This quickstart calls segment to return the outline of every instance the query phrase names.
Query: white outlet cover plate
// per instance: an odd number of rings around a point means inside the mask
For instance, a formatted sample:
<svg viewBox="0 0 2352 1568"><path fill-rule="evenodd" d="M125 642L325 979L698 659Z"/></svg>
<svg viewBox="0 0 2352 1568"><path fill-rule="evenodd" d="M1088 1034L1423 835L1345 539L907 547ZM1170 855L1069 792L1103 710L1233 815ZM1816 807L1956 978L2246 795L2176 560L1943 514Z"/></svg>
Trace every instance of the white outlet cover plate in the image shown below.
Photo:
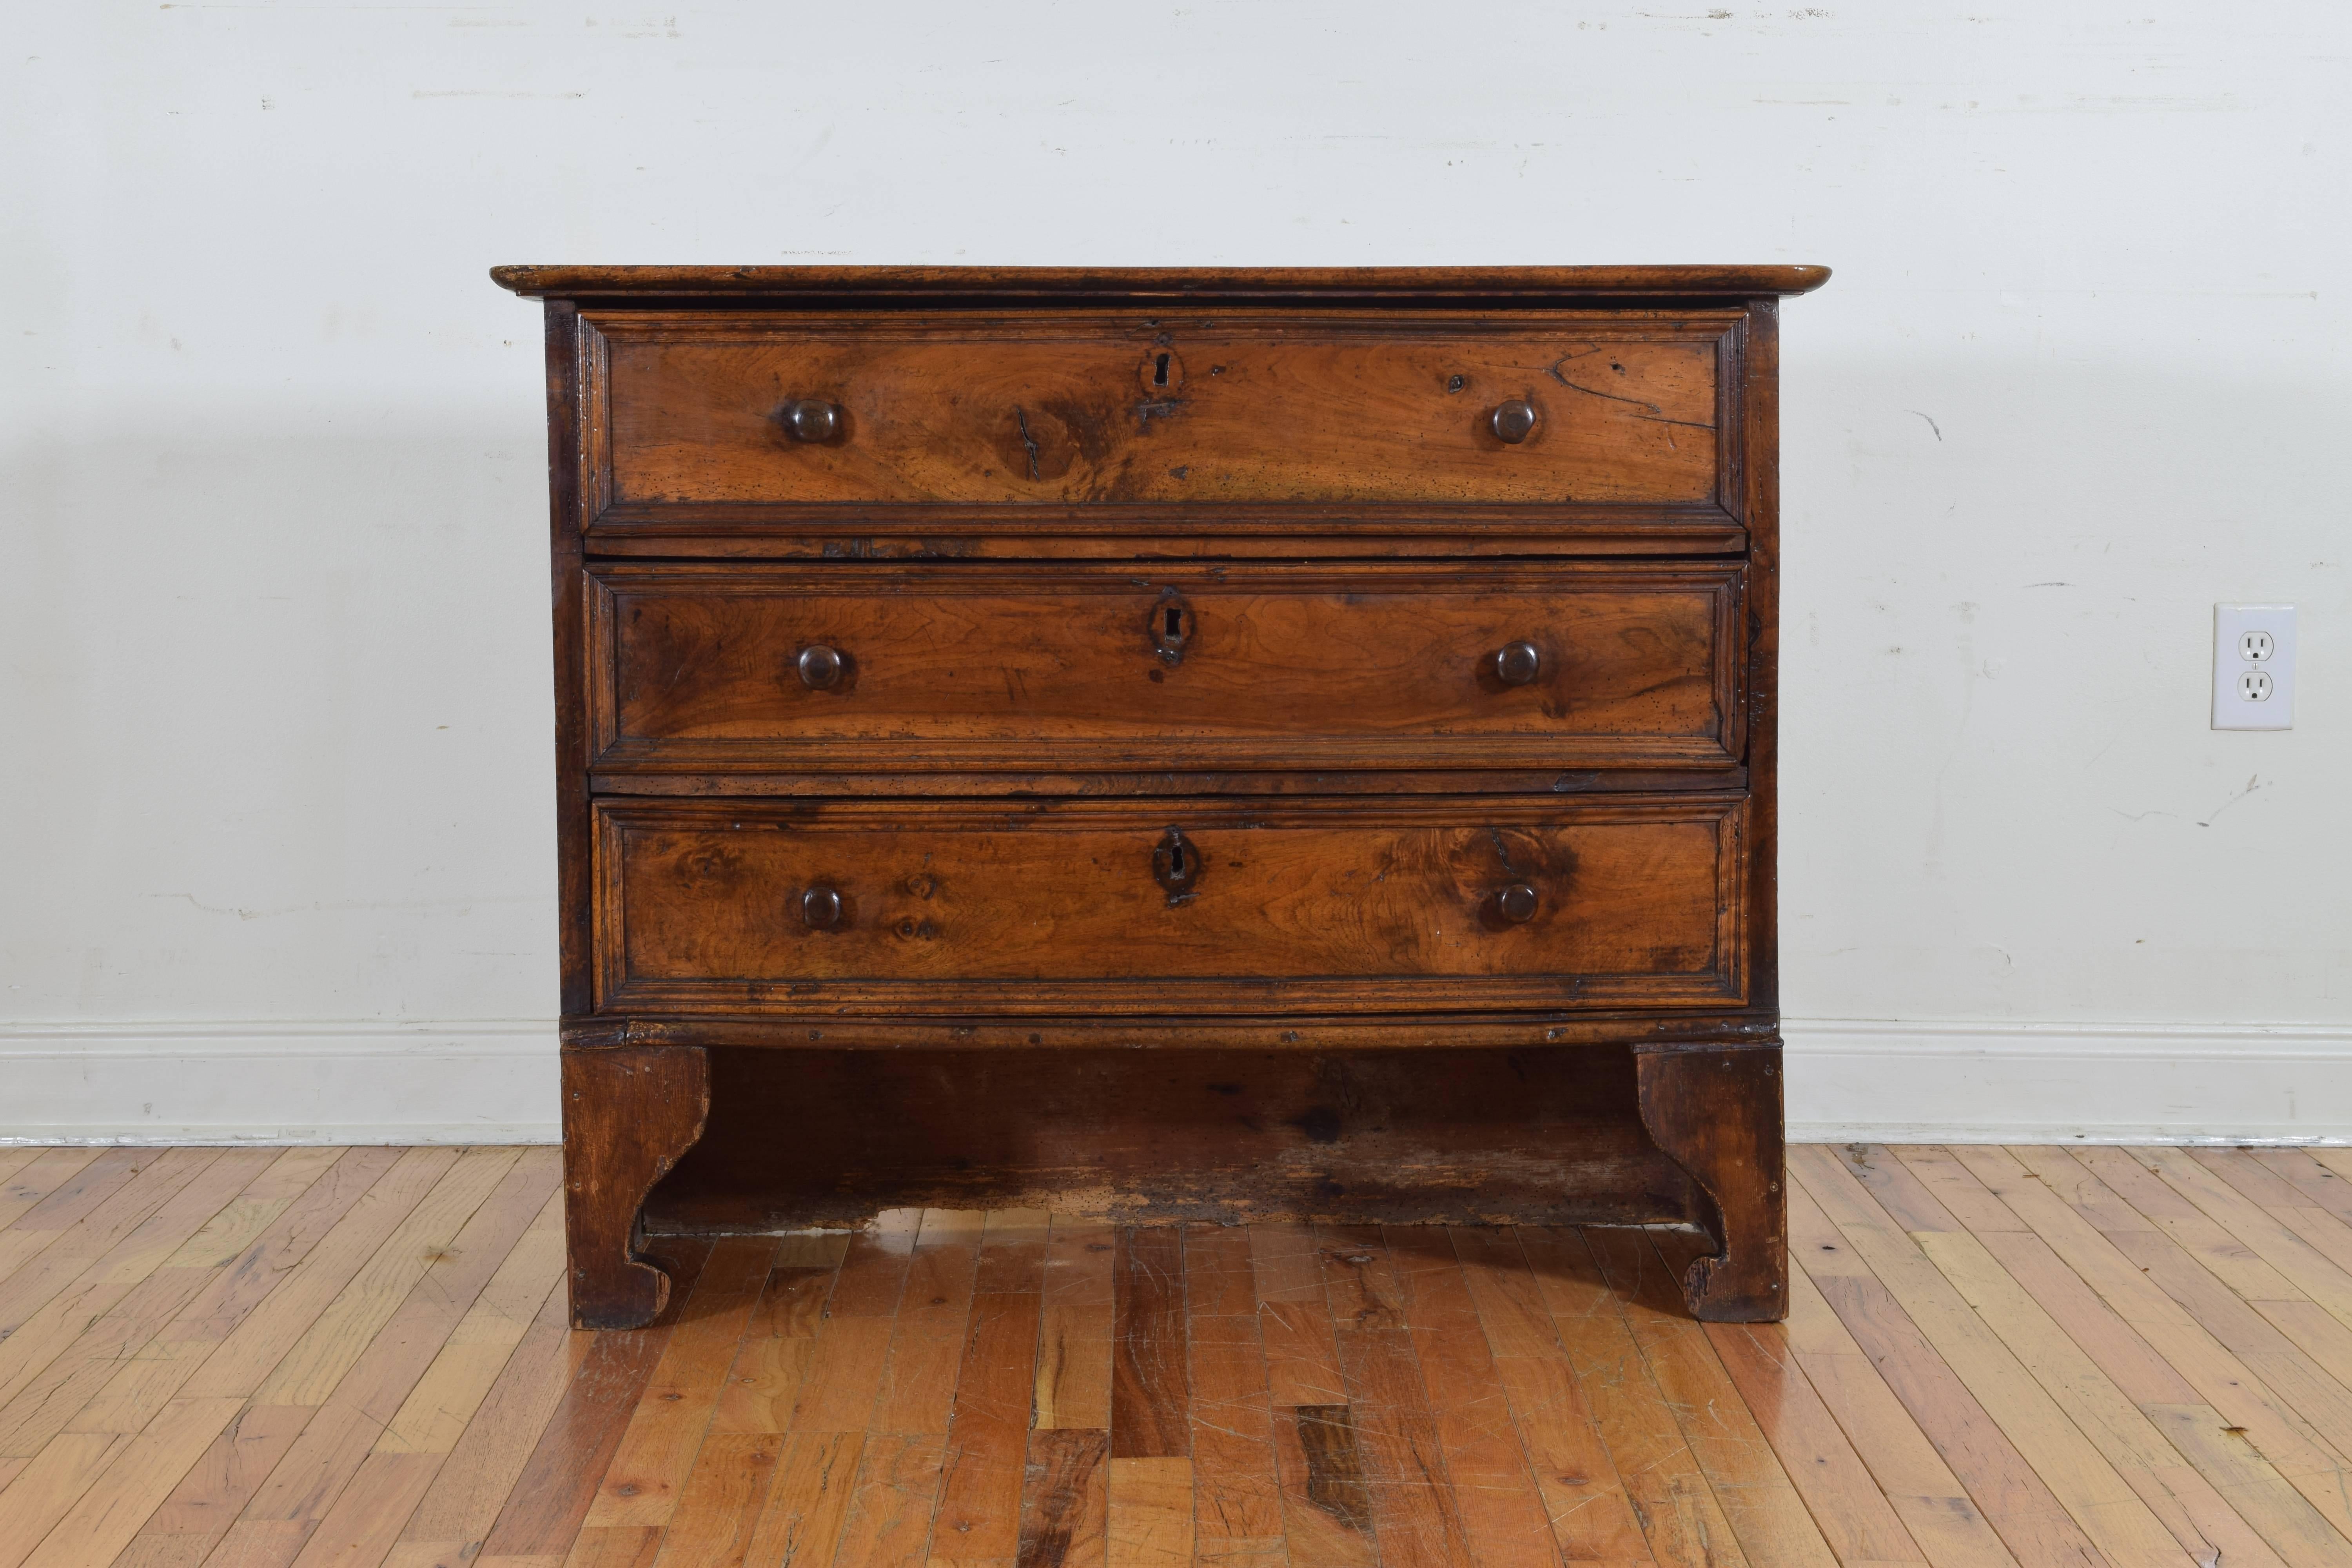
<svg viewBox="0 0 2352 1568"><path fill-rule="evenodd" d="M2218 730L2287 730L2293 727L2296 644L2294 606L2284 605L2216 605L2215 609L2211 728ZM2242 677L2258 671L2270 676L2268 697L2250 700ZM2248 658L2249 649L2261 647L2261 638L2248 639L2248 633L2266 633L2270 640L2266 657Z"/></svg>

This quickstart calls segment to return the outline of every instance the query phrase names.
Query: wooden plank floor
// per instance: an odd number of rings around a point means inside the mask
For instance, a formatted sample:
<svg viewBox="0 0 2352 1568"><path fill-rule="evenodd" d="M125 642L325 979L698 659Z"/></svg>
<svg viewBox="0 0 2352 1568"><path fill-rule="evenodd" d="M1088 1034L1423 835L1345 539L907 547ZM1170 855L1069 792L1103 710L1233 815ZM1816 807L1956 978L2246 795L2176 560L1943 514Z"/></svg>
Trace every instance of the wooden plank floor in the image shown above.
<svg viewBox="0 0 2352 1568"><path fill-rule="evenodd" d="M681 1284L666 1319L644 1331L592 1336L564 1326L558 1158L550 1149L0 1150L0 1568L1514 1568L1536 1564L2202 1568L2352 1564L2352 1161L2344 1151L1859 1147L1792 1150L1793 1317L1783 1326L1696 1325L1673 1284L1696 1239L1683 1232L1207 1226L1133 1229L1087 1215L900 1211L859 1233L670 1241Z"/></svg>

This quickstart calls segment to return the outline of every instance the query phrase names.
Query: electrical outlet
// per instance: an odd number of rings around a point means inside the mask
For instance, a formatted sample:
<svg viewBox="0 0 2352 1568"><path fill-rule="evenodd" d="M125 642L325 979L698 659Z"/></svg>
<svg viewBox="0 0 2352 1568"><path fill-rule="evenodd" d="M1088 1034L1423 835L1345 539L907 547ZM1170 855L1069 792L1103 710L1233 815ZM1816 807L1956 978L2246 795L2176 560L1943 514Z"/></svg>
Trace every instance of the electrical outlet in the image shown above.
<svg viewBox="0 0 2352 1568"><path fill-rule="evenodd" d="M2276 605L2216 605L2211 728L2218 730L2284 730L2292 728L2294 688L2294 606Z"/></svg>

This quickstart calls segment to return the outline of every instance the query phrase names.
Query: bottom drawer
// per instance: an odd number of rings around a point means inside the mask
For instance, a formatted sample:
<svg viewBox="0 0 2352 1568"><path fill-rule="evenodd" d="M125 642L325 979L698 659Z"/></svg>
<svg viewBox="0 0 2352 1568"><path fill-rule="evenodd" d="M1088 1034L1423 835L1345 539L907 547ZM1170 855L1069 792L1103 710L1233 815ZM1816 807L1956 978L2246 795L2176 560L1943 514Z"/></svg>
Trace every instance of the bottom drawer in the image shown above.
<svg viewBox="0 0 2352 1568"><path fill-rule="evenodd" d="M597 1006L606 1012L803 1016L1188 1016L1734 1005L1744 1002L1742 798L1685 795L1575 803L1547 800L1115 801L925 804L599 802L595 853Z"/></svg>

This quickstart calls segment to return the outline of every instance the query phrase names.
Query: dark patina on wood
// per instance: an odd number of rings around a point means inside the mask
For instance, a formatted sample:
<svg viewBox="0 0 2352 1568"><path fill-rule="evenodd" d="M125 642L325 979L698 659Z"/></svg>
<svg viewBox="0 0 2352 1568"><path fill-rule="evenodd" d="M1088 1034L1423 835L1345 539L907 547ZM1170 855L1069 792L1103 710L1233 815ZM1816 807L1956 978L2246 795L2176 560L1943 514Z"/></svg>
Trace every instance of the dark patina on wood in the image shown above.
<svg viewBox="0 0 2352 1568"><path fill-rule="evenodd" d="M845 1017L1465 1011L1472 1007L1737 1007L1745 996L1743 798L1709 795L1480 800L1473 811L1444 797L1213 801L901 802L598 802L597 1011L677 1016L797 1016L820 1024Z"/></svg>
<svg viewBox="0 0 2352 1568"><path fill-rule="evenodd" d="M854 1222L886 1205L1092 1204L1141 1218L1697 1223L1714 1240L1682 1283L1702 1318L1769 1319L1786 1311L1775 937L1778 298L1819 287L1827 270L1802 267L1191 269L517 267L493 276L546 302L565 1099L574 1321L604 1328L649 1321L667 1289L645 1235ZM1319 1435L1325 1507L1349 1513L1345 1456ZM1069 1508L1092 1492L1103 1457L1072 1451ZM1066 1525L1060 1504L1024 1525L1046 1556Z"/></svg>
<svg viewBox="0 0 2352 1568"><path fill-rule="evenodd" d="M1297 1406L1295 1413L1298 1442L1306 1461L1306 1499L1345 1528L1369 1539L1373 1527L1369 1488L1363 1470L1351 1408L1345 1405Z"/></svg>
<svg viewBox="0 0 2352 1568"><path fill-rule="evenodd" d="M1440 1033L1433 1045L1355 1050L1253 1049L1165 1044L1188 1031L1164 1024L1133 1029L1125 1047L826 1049L821 1045L712 1047L709 1131L652 1196L646 1224L656 1233L705 1234L860 1221L882 1207L1011 1207L1113 1212L1135 1223L1265 1219L1391 1223L1696 1223L1706 1203L1686 1170L1653 1141L1641 1121L1634 1054L1623 1046L1471 1047Z"/></svg>
<svg viewBox="0 0 2352 1568"><path fill-rule="evenodd" d="M673 1268L647 1253L641 1215L646 1195L702 1133L709 1102L706 1053L696 1047L567 1050L562 1057L562 1087L565 1128L566 1218L573 1321L578 1327L614 1329L640 1327L661 1311L669 1296Z"/></svg>
<svg viewBox="0 0 2352 1568"><path fill-rule="evenodd" d="M1442 299L1734 300L1806 293L1828 281L1830 268L1808 265L1686 265L1526 267L1137 268L790 266L505 265L489 269L494 281L520 294L549 298L757 298L835 302L920 299L988 299L995 301L1121 300L1413 301Z"/></svg>
<svg viewBox="0 0 2352 1568"><path fill-rule="evenodd" d="M1743 752L1741 570L1733 563L1689 562L1314 565L1071 563L1050 571L996 562L813 571L774 563L603 564L591 572L592 743L597 773L688 776L871 772L924 794L937 772L1035 773L1041 745L1065 768L1109 774L1352 768L1729 769Z"/></svg>
<svg viewBox="0 0 2352 1568"><path fill-rule="evenodd" d="M1717 1251L1692 1261L1684 1274L1684 1294L1696 1314L1714 1321L1774 1321L1787 1316L1786 1220L1780 1048L1776 1042L1727 1049L1695 1046L1647 1046L1635 1050L1643 1122L1664 1151L1690 1174L1703 1197L1698 1221L1717 1240Z"/></svg>

